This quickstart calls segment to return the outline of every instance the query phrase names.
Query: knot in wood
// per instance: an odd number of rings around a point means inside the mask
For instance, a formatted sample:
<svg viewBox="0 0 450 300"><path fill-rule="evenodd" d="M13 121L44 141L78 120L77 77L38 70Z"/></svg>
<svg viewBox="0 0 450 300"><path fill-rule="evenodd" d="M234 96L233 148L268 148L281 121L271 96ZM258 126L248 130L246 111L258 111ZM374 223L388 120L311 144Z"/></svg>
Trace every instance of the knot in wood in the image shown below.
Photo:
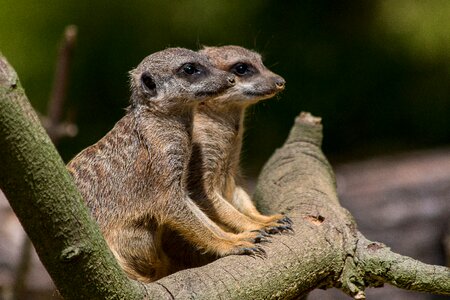
<svg viewBox="0 0 450 300"><path fill-rule="evenodd" d="M60 257L62 261L67 262L73 261L74 260L80 256L82 251L81 252L81 248L76 246L70 246L65 249L62 252Z"/></svg>

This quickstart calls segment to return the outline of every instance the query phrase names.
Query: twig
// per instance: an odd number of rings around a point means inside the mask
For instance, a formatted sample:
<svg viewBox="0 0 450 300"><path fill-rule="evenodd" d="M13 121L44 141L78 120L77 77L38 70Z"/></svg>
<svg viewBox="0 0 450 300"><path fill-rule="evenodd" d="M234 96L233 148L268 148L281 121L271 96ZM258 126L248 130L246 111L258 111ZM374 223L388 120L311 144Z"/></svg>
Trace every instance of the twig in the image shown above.
<svg viewBox="0 0 450 300"><path fill-rule="evenodd" d="M74 137L77 133L77 126L66 121L63 123L63 108L66 97L69 80L69 72L77 36L77 27L74 25L70 25L66 27L59 51L57 61L52 91L48 108L47 116L44 119L44 126L48 133L54 144L58 143L59 139L65 136Z"/></svg>

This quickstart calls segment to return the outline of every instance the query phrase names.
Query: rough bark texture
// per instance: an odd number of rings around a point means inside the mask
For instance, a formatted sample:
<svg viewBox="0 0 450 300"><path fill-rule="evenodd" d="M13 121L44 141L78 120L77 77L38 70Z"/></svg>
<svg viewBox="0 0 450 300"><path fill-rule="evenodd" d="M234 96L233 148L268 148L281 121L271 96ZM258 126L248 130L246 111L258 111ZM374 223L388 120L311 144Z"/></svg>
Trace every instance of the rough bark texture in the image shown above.
<svg viewBox="0 0 450 300"><path fill-rule="evenodd" d="M127 280L112 258L97 228L89 216L73 183L56 151L37 120L19 85L17 77L4 59L0 57L0 185L34 244L41 259L64 297L68 299L126 299L141 298L164 299L295 299L317 287L337 287L358 299L364 298L364 287L371 285L379 286L384 281L403 288L450 295L450 271L447 267L427 265L406 257L393 253L385 245L368 241L358 231L355 223L348 211L341 207L336 195L335 180L330 166L320 150L322 128L317 119L305 114L298 118L285 145L275 153L266 165L260 177L255 196L263 210L284 211L295 221L295 234L275 236L270 244L265 245L267 258L254 258L246 256L234 256L223 258L203 267L181 271L151 284L143 285Z"/></svg>
<svg viewBox="0 0 450 300"><path fill-rule="evenodd" d="M139 298L137 286L127 279L111 255L97 227L82 204L82 199L56 150L44 130L25 96L14 71L0 55L0 186L33 243L41 259L61 293L66 299L105 299L128 299Z"/></svg>
<svg viewBox="0 0 450 300"><path fill-rule="evenodd" d="M284 146L275 153L266 165L259 179L256 195L263 208L275 207L277 209L295 212L300 214L300 218L293 218L297 225L296 231L302 219L306 221L311 220L324 220L313 235L300 234L300 236L322 236L333 244L331 247L325 243L315 245L320 257L324 257L328 255L341 256L343 260L339 269L343 271L336 277L330 276L333 286L337 287L356 298L364 297L363 292L365 286L377 286L385 282L401 288L419 291L428 291L448 295L450 291L450 272L448 268L424 264L410 258L393 253L385 245L368 241L356 230L354 222L348 211L341 207L338 203L332 171L320 150L321 130L320 126L308 125L301 117L296 120L296 124ZM316 266L322 270L327 264L321 265L325 260L321 260ZM405 270L409 277L405 281ZM304 263L308 262L305 258Z"/></svg>
<svg viewBox="0 0 450 300"><path fill-rule="evenodd" d="M351 212L358 225L358 229L369 239L379 241L387 245L394 251L430 264L445 265L450 266L450 260L445 261L445 252L442 246L445 234L448 230L450 219L450 147L434 149L419 150L368 158L361 161L355 161L337 164L333 166L336 173L338 194L341 204ZM367 289L366 293L367 299L414 300L442 300L448 297L399 289L386 284L383 288ZM316 290L309 295L309 300L345 300L349 297L334 288L326 291Z"/></svg>

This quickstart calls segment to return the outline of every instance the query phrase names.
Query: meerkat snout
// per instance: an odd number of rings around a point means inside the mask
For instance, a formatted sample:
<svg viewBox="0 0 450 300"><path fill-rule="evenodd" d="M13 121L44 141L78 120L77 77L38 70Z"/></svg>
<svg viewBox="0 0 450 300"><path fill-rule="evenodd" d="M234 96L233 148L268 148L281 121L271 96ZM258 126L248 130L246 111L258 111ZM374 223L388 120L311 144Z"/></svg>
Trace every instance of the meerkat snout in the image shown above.
<svg viewBox="0 0 450 300"><path fill-rule="evenodd" d="M281 76L278 76L274 78L274 81L278 90L284 90L286 81L285 83L284 77L283 79Z"/></svg>

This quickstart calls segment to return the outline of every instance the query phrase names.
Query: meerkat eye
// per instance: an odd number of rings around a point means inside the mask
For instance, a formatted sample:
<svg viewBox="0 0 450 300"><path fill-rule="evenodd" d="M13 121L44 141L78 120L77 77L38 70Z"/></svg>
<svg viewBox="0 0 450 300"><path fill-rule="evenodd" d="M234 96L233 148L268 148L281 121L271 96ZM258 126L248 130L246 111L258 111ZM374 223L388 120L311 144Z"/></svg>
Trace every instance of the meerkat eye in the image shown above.
<svg viewBox="0 0 450 300"><path fill-rule="evenodd" d="M234 65L231 70L235 75L241 76L252 73L251 68L248 64L244 63L238 63Z"/></svg>
<svg viewBox="0 0 450 300"><path fill-rule="evenodd" d="M190 63L186 64L182 67L183 72L189 75L194 75L192 74L198 73L200 72L198 68L192 64L188 64Z"/></svg>

